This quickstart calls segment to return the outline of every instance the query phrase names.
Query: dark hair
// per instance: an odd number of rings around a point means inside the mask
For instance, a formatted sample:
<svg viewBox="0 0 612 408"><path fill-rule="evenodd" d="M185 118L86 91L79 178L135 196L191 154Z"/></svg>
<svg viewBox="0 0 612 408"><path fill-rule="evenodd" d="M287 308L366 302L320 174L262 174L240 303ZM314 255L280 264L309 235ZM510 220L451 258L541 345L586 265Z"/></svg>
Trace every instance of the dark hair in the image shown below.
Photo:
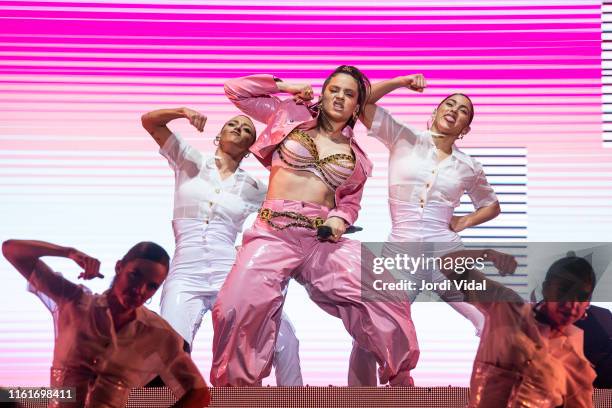
<svg viewBox="0 0 612 408"><path fill-rule="evenodd" d="M454 96L462 96L468 100L471 106L471 110L469 119L468 124L469 126L472 122L474 117L475 112L474 111L474 105L470 97L465 94L461 93L454 93L450 95L449 95L442 100L438 105L437 109L445 102L450 98Z"/></svg>
<svg viewBox="0 0 612 408"><path fill-rule="evenodd" d="M334 70L326 79L323 84L322 91L322 96L330 80L338 74L345 74L351 76L357 82L358 88L358 106L359 106L356 117L351 117L345 124L353 128L358 117L363 113L366 104L369 97L371 85L369 80L366 75L361 72L358 68L348 65L341 65ZM330 132L331 128L329 120L321 107L321 101L319 101L317 122L317 126Z"/></svg>
<svg viewBox="0 0 612 408"><path fill-rule="evenodd" d="M588 261L581 257L577 257L574 253L567 253L569 255L556 261L549 267L544 281L544 285L549 284L552 280L561 279L573 282L576 284L583 283L591 283L591 293L593 292L596 281L596 276L592 266ZM572 287L568 287L566 291L571 291ZM560 295L566 295L564 293Z"/></svg>
<svg viewBox="0 0 612 408"><path fill-rule="evenodd" d="M163 265L167 268L169 268L170 257L166 251L159 245L153 242L148 242L140 242L133 246L121 259L122 263L126 263L136 259L146 259Z"/></svg>

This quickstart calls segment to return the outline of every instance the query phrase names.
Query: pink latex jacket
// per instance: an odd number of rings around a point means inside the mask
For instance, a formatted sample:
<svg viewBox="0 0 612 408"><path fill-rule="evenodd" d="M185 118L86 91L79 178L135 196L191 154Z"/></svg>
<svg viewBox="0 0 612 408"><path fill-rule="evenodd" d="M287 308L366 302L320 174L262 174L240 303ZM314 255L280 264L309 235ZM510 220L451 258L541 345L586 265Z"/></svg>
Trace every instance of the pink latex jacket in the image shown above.
<svg viewBox="0 0 612 408"><path fill-rule="evenodd" d="M253 75L226 81L225 86L225 92L228 98L243 112L256 120L267 124L265 130L260 134L250 150L265 167L270 168L273 153L276 148L294 128L310 129L315 127L316 120L307 106L298 104L290 98L282 100L272 94L281 92L278 87L272 75ZM336 207L329 212L329 217L335 216L342 218L349 224L353 224L357 218L365 182L371 174L372 164L358 144L353 135L352 129L348 126L343 129L343 134L349 139L351 148L356 158L356 165L352 175L335 190L335 199Z"/></svg>

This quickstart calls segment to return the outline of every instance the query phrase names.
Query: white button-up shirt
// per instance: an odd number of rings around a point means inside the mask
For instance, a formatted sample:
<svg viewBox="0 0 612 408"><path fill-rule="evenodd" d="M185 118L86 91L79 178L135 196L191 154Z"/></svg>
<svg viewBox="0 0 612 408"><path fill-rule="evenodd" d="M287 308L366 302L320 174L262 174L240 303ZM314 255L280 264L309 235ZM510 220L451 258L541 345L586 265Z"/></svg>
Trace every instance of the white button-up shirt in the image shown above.
<svg viewBox="0 0 612 408"><path fill-rule="evenodd" d="M214 156L204 156L196 149L191 146L181 137L173 134L167 140L160 152L168 161L175 174L174 219L199 219L209 223L222 225L235 237L240 230L247 216L259 208L265 197L267 190L266 185L250 175L240 167L228 178L222 181L216 165Z"/></svg>
<svg viewBox="0 0 612 408"><path fill-rule="evenodd" d="M30 290L39 296L54 314L56 333L51 380L51 385L55 387L76 387L76 403L59 403L55 400L50 406L56 407L65 406L117 408L124 407L131 388L141 387L159 374L178 399L189 389L205 387L205 382L189 355L183 351L183 339L166 321L155 313L142 306L136 309L136 317L116 333L108 304L106 293L101 295L91 294L87 288L75 284L63 278L59 274L43 268L35 268L30 277Z"/></svg>
<svg viewBox="0 0 612 408"><path fill-rule="evenodd" d="M199 291L215 292L219 290L234 262L236 254L234 245L236 238L248 216L258 210L265 198L268 187L239 167L234 174L222 181L213 156L204 156L179 136L172 134L159 151L168 161L175 174L174 213L173 221L176 249L171 266L170 279L178 278L195 284Z"/></svg>
<svg viewBox="0 0 612 408"><path fill-rule="evenodd" d="M394 119L386 109L377 107L371 128L367 135L377 138L389 149L389 197L423 207L430 203L441 204L453 207L459 206L461 197L465 191L477 209L497 202L497 198L492 188L487 181L483 168L476 160L461 151L453 144L451 156L439 162L437 149L429 131L420 131Z"/></svg>

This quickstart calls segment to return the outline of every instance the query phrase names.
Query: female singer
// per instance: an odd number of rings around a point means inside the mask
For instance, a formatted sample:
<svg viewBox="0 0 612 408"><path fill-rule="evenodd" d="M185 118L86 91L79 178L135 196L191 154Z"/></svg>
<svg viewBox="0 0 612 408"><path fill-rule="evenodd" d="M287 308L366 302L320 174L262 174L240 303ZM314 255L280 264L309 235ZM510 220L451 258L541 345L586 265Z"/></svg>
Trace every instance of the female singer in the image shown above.
<svg viewBox="0 0 612 408"><path fill-rule="evenodd" d="M325 80L319 105L312 106L313 91L309 85L288 83L270 75L255 75L228 81L225 85L226 94L233 103L246 114L269 125L250 150L271 171L267 197L252 228L246 231L236 261L221 290L213 311L214 337L211 382L217 386L233 385L238 386L259 385L270 370L272 349L278 330L284 299L282 292L292 277L304 285L313 301L327 312L342 319L346 329L364 347L373 353L381 366L381 382L407 386L409 379L401 374L413 367L418 357L412 350L411 324L407 302L364 302L361 296L361 250L359 242L342 237L347 227L353 224L358 214L364 185L372 165L353 137L352 128L362 111L368 98L369 84L366 77L354 66L340 66ZM317 239L317 228L323 225L331 229L331 237ZM273 94L288 92L293 98L281 100Z"/></svg>

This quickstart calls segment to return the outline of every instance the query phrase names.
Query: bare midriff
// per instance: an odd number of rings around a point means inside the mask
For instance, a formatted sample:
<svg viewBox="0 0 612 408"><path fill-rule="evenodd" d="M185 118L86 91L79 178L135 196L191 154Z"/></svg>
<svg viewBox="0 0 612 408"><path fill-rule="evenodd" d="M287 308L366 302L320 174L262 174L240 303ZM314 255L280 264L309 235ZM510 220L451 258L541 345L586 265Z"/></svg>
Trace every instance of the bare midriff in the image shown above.
<svg viewBox="0 0 612 408"><path fill-rule="evenodd" d="M296 170L280 167L273 167L271 171L267 199L280 199L309 202L325 206L331 209L335 207L335 192L329 187L317 176L310 171L302 170Z"/></svg>

